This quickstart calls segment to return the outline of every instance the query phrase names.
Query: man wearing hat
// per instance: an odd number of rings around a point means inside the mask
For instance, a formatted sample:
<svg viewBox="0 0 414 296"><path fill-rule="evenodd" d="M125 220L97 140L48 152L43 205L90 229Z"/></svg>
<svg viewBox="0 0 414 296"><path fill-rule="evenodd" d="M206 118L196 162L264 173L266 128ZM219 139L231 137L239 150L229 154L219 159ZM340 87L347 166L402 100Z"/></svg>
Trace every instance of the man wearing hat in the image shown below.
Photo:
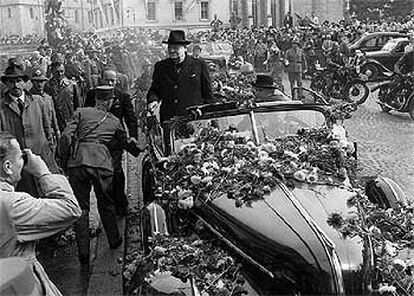
<svg viewBox="0 0 414 296"><path fill-rule="evenodd" d="M252 84L255 90L255 102L260 102L281 101L287 101L287 97L279 90L273 80L272 76L265 74L257 74L256 81Z"/></svg>
<svg viewBox="0 0 414 296"><path fill-rule="evenodd" d="M111 154L113 150L125 149L135 156L139 156L140 150L134 137L129 139L119 119L110 112L115 96L113 87L108 85L97 86L95 91L96 101L95 107L80 108L76 110L72 119L63 132L58 144L58 156L61 166L68 174L70 183L82 210L82 216L75 224L75 229L79 259L82 264L88 265L90 257L89 234L89 223L90 193L93 185L96 194L98 209L107 238L111 249L117 249L122 243L122 238L118 230L114 201L112 197L112 188L114 171Z"/></svg>
<svg viewBox="0 0 414 296"><path fill-rule="evenodd" d="M56 172L57 168L51 148L52 138L52 129L42 106L39 102L41 101L41 97L30 93L25 90L26 84L29 78L25 73L20 65L12 64L7 67L4 73L1 77L1 81L6 84L7 89L0 103L0 130L8 132L15 136L20 145L23 149L27 148L40 155L46 163L52 172ZM22 179L17 186L18 190L24 191L34 196L40 196L36 183L33 177L24 170L22 174Z"/></svg>
<svg viewBox="0 0 414 296"><path fill-rule="evenodd" d="M192 105L199 105L208 103L213 101L212 92L208 68L205 62L199 59L187 55L186 48L191 42L185 39L184 31L178 30L174 30L170 32L168 40L162 42L168 44L168 58L155 64L152 83L147 95L147 101L151 110L157 105L155 101L161 101L160 111L161 123L175 116L186 114L185 108Z"/></svg>
<svg viewBox="0 0 414 296"><path fill-rule="evenodd" d="M35 68L31 74L30 78L32 85L32 87L29 92L33 95L40 96L41 100L39 103L42 103L45 112L47 116L46 120L50 123L52 129L53 135L53 148L55 148L57 144L57 140L60 138L60 133L56 115L54 104L53 100L51 96L44 92L45 85L48 80L42 67L38 67L40 68Z"/></svg>
<svg viewBox="0 0 414 296"><path fill-rule="evenodd" d="M285 52L285 64L287 67L288 76L291 88L291 93L292 97L294 96L293 91L295 84L299 87L299 96L302 97L303 93L301 88L302 86L302 76L303 72L306 72L307 67L305 54L304 54L303 50L299 48L299 39L295 36L292 41L292 47Z"/></svg>

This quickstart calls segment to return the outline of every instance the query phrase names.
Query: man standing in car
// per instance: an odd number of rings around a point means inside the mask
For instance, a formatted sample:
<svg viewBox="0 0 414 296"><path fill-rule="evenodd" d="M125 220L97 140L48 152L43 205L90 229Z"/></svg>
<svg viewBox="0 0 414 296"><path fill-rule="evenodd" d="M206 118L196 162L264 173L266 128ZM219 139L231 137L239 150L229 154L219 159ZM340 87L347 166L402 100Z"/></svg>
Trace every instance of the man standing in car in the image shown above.
<svg viewBox="0 0 414 296"><path fill-rule="evenodd" d="M161 123L177 115L182 115L186 114L185 108L189 106L205 104L213 101L212 92L208 68L205 62L187 55L186 48L191 42L185 39L184 31L178 30L174 30L170 32L168 40L162 42L168 44L168 58L156 63L154 67L153 80L147 95L147 101L151 110L154 110L159 101L161 101L160 112Z"/></svg>

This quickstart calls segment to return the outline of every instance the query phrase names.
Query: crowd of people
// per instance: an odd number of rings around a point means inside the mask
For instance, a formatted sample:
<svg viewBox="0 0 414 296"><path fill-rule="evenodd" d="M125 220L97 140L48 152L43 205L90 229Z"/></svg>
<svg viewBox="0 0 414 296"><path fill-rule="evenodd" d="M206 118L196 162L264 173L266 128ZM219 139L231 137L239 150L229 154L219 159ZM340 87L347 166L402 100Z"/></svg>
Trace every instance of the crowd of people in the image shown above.
<svg viewBox="0 0 414 296"><path fill-rule="evenodd" d="M188 32L177 30L169 32L168 37L160 31L140 28L119 30L109 37L101 38L95 34L66 32L58 46L51 47L45 42L40 43L37 50L28 57L10 57L3 61L0 91L0 149L2 196L15 189L17 198L8 200L5 208L23 207L27 201L20 203L21 198L30 200L37 213L26 213L24 209L12 210L11 218L17 225L17 237L7 251L3 251L0 243L0 257L17 255L25 257L25 247L34 256L33 241L56 233L74 221L79 259L84 264L89 264L89 228L90 194L93 186L97 199L97 206L110 247L116 250L123 242L117 226L116 217L126 215L127 199L124 186L125 178L121 163L122 153L125 149L134 155L141 153L142 143L137 142L140 114L132 99L149 104L151 109L161 101L161 121L183 113L184 108L195 103L203 104L214 101L211 83L215 75L199 56L202 47L193 45L192 52L187 52L187 45L216 41L230 42L234 53L227 66L237 68L243 73L260 73L252 84L263 97L273 96L276 88L281 88L282 75L286 70L291 86L301 86L303 75L317 63L337 63L340 55L344 62L351 54L349 44L368 32L394 30L408 32L414 28L412 16L402 23L368 23L353 19L319 24L314 16L305 27L294 26L288 18L283 28L270 27L240 28L236 24L226 28L217 20L212 22L213 30ZM55 229L31 230L31 225L56 225ZM22 214L42 217L24 220ZM54 175L63 172L69 180ZM40 275L45 273L35 261ZM38 197L45 197L40 207ZM53 284L49 283L47 287L54 290ZM24 159L28 162L22 171ZM4 209L0 198L0 210ZM161 44L166 43L167 51Z"/></svg>

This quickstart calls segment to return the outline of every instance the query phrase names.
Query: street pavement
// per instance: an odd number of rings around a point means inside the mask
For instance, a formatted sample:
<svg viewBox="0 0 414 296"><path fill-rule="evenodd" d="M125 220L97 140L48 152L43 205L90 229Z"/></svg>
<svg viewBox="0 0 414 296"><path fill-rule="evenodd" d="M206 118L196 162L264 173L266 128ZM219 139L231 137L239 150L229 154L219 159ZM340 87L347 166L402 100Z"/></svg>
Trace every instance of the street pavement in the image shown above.
<svg viewBox="0 0 414 296"><path fill-rule="evenodd" d="M398 183L406 193L409 198L414 201L414 122L410 117L408 113L400 113L392 111L389 114L382 112L379 106L376 102L377 92L370 94L366 102L358 107L358 110L354 112L351 119L345 121L345 126L348 133L349 140L353 142L357 142L358 148L358 156L360 172L361 176L374 176L379 175L392 179ZM286 93L290 94L290 87L286 76L283 81ZM303 81L304 87L309 87L311 81L307 79ZM370 89L374 87L377 83L367 83Z"/></svg>
<svg viewBox="0 0 414 296"><path fill-rule="evenodd" d="M358 155L360 162L361 174L370 176L379 175L390 178L397 182L407 194L410 199L414 200L414 122L407 113L392 112L388 114L381 111L379 105L375 103L378 92L371 93L366 102L360 106L350 119L345 122L346 128L349 134L349 140L358 142ZM375 84L370 82L369 87L372 88Z"/></svg>

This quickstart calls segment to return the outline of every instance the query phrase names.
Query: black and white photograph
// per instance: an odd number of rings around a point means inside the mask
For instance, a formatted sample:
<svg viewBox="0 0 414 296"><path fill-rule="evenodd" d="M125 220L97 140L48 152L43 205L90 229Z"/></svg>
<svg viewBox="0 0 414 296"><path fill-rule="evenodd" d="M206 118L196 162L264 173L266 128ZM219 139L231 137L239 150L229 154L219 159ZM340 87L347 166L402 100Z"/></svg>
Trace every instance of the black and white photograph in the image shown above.
<svg viewBox="0 0 414 296"><path fill-rule="evenodd" d="M300 295L414 296L414 0L0 0L0 296L253 296Z"/></svg>

